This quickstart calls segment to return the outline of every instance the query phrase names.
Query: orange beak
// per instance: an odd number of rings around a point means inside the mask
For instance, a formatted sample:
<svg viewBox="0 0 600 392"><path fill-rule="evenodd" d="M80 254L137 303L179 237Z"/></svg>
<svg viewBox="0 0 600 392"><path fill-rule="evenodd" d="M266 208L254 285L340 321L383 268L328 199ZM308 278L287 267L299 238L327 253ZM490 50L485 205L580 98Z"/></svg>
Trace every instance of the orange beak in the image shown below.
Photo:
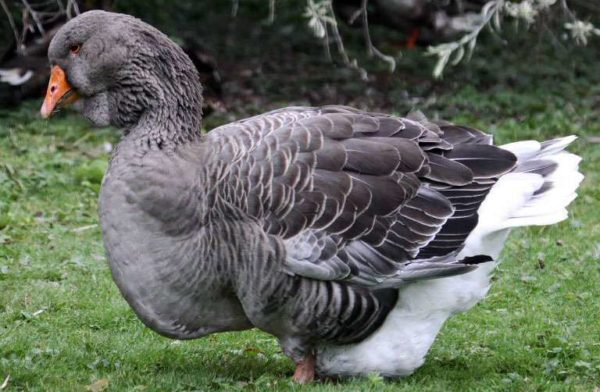
<svg viewBox="0 0 600 392"><path fill-rule="evenodd" d="M46 96L40 111L43 118L49 118L58 107L62 105L66 105L74 102L79 98L68 82L64 70L57 65L54 65L51 70L51 74Z"/></svg>

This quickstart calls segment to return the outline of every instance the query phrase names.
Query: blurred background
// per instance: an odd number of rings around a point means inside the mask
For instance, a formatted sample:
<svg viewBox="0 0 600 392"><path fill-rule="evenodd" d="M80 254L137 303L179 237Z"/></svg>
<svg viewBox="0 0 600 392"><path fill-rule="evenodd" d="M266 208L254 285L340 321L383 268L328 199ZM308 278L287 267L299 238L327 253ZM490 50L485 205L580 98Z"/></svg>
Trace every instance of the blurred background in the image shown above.
<svg viewBox="0 0 600 392"><path fill-rule="evenodd" d="M206 96L205 115L215 114L209 125L284 105L346 104L374 110L404 112L416 108L435 116L453 117L465 111L482 113L486 116L505 115L517 116L551 106L598 104L600 73L597 69L600 50L600 2L584 0L313 0L299 1L277 0L148 1L102 0L1 0L0 38L0 106L14 106L27 99L39 99L43 96L48 75L46 52L51 37L66 20L88 9L102 9L132 14L158 27L183 47L193 60L202 76Z"/></svg>

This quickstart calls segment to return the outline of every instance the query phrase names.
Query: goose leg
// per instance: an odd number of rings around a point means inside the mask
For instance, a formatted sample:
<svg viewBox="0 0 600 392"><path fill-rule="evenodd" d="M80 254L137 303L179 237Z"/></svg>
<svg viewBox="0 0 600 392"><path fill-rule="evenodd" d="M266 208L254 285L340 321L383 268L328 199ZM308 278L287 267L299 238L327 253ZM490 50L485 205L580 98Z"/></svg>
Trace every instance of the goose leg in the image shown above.
<svg viewBox="0 0 600 392"><path fill-rule="evenodd" d="M283 351L296 365L295 372L293 378L294 381L300 384L307 384L311 382L315 379L316 359L314 349L311 344L301 337L295 336L286 336L279 339L279 341Z"/></svg>
<svg viewBox="0 0 600 392"><path fill-rule="evenodd" d="M313 381L315 377L315 367L316 361L314 353L309 353L304 357L296 363L296 370L292 379L300 384L307 384Z"/></svg>

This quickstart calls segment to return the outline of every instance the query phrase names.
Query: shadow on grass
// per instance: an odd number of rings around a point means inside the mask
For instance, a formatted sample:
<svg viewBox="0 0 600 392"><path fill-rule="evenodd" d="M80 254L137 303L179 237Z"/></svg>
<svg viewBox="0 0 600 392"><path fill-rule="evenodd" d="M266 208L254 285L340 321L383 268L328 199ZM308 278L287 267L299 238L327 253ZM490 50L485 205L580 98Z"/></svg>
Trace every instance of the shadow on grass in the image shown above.
<svg viewBox="0 0 600 392"><path fill-rule="evenodd" d="M176 354L170 350L177 358L170 355L161 358L152 365L158 378L169 376L186 377L190 374L194 374L204 379L220 378L231 382L250 382L262 378L285 380L292 379L294 365L291 360L281 354L265 354L242 350L232 354L230 350L193 350L193 354L189 356L182 352ZM451 381L461 380L471 386L483 380L482 376L488 374L498 376L507 375L514 372L522 367L517 359L503 358L499 355L481 354L475 353L467 356L453 357L431 357L426 359L425 364L412 375L404 378L386 378L387 382L395 384L418 384L426 380L437 379ZM330 385L342 385L353 380L352 378L332 379L332 378L319 379L319 383Z"/></svg>

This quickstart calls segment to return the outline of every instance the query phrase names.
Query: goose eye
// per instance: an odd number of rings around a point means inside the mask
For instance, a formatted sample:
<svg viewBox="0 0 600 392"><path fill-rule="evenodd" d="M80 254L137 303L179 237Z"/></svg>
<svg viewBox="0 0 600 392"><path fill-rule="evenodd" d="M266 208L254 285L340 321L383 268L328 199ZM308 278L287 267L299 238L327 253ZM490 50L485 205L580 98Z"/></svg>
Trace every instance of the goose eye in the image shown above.
<svg viewBox="0 0 600 392"><path fill-rule="evenodd" d="M81 45L79 44L75 44L70 46L70 51L72 54L76 54L80 51L81 47Z"/></svg>

